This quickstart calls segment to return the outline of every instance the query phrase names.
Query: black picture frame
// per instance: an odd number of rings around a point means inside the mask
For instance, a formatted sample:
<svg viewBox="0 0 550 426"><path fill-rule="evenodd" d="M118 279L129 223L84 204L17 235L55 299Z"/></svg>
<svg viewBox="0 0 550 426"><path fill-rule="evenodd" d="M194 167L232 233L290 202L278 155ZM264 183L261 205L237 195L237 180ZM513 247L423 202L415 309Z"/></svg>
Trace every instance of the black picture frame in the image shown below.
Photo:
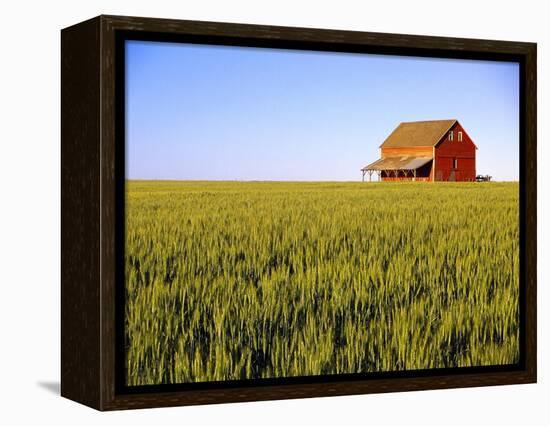
<svg viewBox="0 0 550 426"><path fill-rule="evenodd" d="M62 304L61 392L63 396L101 410L324 396L536 382L536 44L530 43L448 38L312 29L113 16L100 16L63 30L61 34L62 60L62 171ZM520 362L516 365L383 373L355 374L246 381L197 383L127 387L124 380L124 193L125 171L124 156L124 45L126 40L142 40L339 52L370 53L405 56L512 61L520 64Z"/></svg>

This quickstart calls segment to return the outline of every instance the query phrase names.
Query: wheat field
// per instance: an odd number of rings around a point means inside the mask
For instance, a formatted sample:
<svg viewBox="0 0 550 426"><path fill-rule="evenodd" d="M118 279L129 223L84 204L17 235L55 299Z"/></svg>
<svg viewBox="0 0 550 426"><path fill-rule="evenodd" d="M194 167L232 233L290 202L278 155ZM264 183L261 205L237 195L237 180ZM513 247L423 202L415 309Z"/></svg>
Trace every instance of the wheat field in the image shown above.
<svg viewBox="0 0 550 426"><path fill-rule="evenodd" d="M127 385L140 385L269 378L510 364L519 361L519 183L385 183L128 181L126 185L125 313L126 377Z"/></svg>

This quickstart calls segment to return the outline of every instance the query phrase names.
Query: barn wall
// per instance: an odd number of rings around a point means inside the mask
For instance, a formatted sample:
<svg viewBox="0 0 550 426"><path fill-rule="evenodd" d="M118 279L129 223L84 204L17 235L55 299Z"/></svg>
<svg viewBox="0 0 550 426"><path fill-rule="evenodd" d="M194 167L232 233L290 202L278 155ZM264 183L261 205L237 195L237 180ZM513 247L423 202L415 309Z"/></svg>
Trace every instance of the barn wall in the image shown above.
<svg viewBox="0 0 550 426"><path fill-rule="evenodd" d="M425 147L403 147L381 148L381 158L390 157L416 156L421 157L433 157L433 146L427 146ZM432 164L431 162L417 170L417 177L416 181L429 181L433 180L433 171ZM396 177L392 175L388 176L381 175L383 181L392 181L413 180L412 177L406 177L402 176Z"/></svg>
<svg viewBox="0 0 550 426"><path fill-rule="evenodd" d="M429 162L423 166L418 169L417 170L417 180L431 180L432 174L432 166L433 162Z"/></svg>
<svg viewBox="0 0 550 426"><path fill-rule="evenodd" d="M426 182L430 181L430 177L418 177L415 179L410 175L406 177L402 176L397 177L391 176L382 176L382 181L387 182L394 182L411 181L422 182Z"/></svg>
<svg viewBox="0 0 550 426"><path fill-rule="evenodd" d="M473 142L459 123L453 125L454 138L452 142L448 139L448 133L444 136L442 140L435 148L435 175L434 179L437 181L475 181L476 171L476 148ZM458 140L458 133L460 130L463 134L463 139L460 143ZM458 167L454 170L453 163L456 157Z"/></svg>
<svg viewBox="0 0 550 426"><path fill-rule="evenodd" d="M392 172L381 171L381 177L382 181L431 181L432 162L431 162L417 169L416 178L409 172L406 176L400 171L399 176L396 177Z"/></svg>
<svg viewBox="0 0 550 426"><path fill-rule="evenodd" d="M396 156L422 156L431 157L433 153L433 149L431 145L426 147L397 147L387 148L381 147L381 158Z"/></svg>

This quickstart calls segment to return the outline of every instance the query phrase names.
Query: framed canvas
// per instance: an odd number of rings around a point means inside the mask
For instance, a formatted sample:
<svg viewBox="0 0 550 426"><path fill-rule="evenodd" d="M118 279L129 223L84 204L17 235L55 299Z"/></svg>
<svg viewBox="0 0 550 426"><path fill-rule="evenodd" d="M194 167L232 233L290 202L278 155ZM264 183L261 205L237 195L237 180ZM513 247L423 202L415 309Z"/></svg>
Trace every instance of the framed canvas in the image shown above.
<svg viewBox="0 0 550 426"><path fill-rule="evenodd" d="M61 395L100 410L105 410L528 383L536 382L536 44L528 43L112 16L101 16L62 30L62 301Z"/></svg>

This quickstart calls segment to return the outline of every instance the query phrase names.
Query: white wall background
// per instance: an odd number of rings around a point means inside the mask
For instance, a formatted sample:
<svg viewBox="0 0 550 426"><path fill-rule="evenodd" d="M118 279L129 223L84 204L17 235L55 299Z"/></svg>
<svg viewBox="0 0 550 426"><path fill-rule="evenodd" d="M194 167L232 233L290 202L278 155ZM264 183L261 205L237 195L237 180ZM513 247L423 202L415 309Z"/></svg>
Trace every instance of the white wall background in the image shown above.
<svg viewBox="0 0 550 426"><path fill-rule="evenodd" d="M548 167L542 166L549 161L550 122L547 105L549 101L550 34L545 2L529 0L519 2L466 0L447 2L432 0L403 1L241 0L168 1L164 0L32 1L19 0L2 3L0 33L0 288L0 423L7 425L28 423L107 424L216 424L350 424L363 423L445 425L491 424L549 424L550 416L547 399L550 392L548 365L548 327L550 303L546 287L550 273L548 264L550 229L544 217L549 214ZM173 18L462 37L530 41L539 43L539 151L539 204L538 208L539 226L539 385L529 385L266 402L106 413L100 413L58 397L60 338L60 29L102 13Z"/></svg>

